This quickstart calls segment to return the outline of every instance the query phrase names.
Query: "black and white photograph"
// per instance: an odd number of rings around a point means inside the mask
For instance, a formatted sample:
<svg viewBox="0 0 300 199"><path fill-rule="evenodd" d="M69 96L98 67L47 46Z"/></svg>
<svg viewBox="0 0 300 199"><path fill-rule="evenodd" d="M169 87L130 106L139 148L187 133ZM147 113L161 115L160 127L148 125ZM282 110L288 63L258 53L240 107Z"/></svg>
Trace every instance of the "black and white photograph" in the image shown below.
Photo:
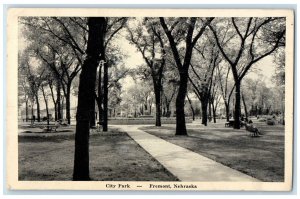
<svg viewBox="0 0 300 199"><path fill-rule="evenodd" d="M184 191L219 190L288 191L292 188L293 120L293 41L294 22L293 10L257 10L143 9L55 9L19 8L10 10L8 20L8 63L10 67L7 78L9 87L8 102L8 143L8 184L11 189L60 190L179 190Z"/></svg>

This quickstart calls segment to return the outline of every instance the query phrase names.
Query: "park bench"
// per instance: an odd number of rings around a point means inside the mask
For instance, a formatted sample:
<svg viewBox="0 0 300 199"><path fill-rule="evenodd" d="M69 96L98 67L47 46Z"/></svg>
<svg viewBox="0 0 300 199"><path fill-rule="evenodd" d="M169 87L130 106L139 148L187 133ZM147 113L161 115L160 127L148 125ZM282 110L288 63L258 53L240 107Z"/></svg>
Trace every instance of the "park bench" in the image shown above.
<svg viewBox="0 0 300 199"><path fill-rule="evenodd" d="M50 125L46 124L36 124L35 126L40 128L44 130L50 131L50 132L54 130L56 133L57 128L61 127L60 126L59 124L48 124Z"/></svg>
<svg viewBox="0 0 300 199"><path fill-rule="evenodd" d="M225 122L225 127L233 127L234 123L234 120L230 120L227 122ZM245 124L245 122L244 121L240 121L240 125L242 128Z"/></svg>
<svg viewBox="0 0 300 199"><path fill-rule="evenodd" d="M234 123L234 120L229 120L229 121L225 123L225 127L233 127Z"/></svg>
<svg viewBox="0 0 300 199"><path fill-rule="evenodd" d="M259 137L261 134L257 127L256 127L251 123L252 124L247 124L246 122L245 127L247 132L248 130L250 132L250 136L253 137Z"/></svg>

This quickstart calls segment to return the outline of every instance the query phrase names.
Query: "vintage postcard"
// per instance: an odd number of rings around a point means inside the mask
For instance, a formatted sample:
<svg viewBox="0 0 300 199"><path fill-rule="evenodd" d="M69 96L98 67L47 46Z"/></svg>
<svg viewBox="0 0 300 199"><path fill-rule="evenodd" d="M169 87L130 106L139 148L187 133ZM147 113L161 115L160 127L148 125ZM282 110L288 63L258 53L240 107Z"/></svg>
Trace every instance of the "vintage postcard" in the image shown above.
<svg viewBox="0 0 300 199"><path fill-rule="evenodd" d="M7 141L7 190L93 190L202 191L207 190L260 191L288 191L292 190L293 172L293 121L294 15L293 10L278 9L124 9L10 8L7 17Z"/></svg>

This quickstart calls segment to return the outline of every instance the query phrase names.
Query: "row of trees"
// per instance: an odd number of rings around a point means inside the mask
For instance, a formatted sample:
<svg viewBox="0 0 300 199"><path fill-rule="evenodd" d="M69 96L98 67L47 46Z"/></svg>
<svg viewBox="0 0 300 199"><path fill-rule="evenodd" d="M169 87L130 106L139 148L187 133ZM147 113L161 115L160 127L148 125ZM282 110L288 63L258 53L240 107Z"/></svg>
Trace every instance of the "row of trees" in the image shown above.
<svg viewBox="0 0 300 199"><path fill-rule="evenodd" d="M41 85L48 86L47 90L51 96L54 105L55 115L55 120L62 119L61 111L62 101L62 93L65 100L67 123L71 124L70 103L72 91L77 95L78 83L78 75L82 69L83 61L85 60L88 37L87 18L68 18L46 17L27 17L21 19L20 22L22 29L22 33L27 42L26 49L19 53L19 74L23 79L22 86L24 92L32 94L24 100L31 99L32 107L35 102L37 106L37 118L40 122L40 117L39 96L42 91L47 97L47 93L43 92ZM107 121L107 108L108 91L111 90L112 95L116 95L120 87L119 80L125 76L128 70L120 63L124 56L118 50L116 44L113 43L113 39L126 23L126 18L106 18L105 33L100 67L97 70L97 92L94 92L95 101L92 103L94 108L97 101L100 115L98 122ZM91 114L91 126L95 126L95 114ZM107 130L107 122L103 122L104 130ZM115 66L111 72L108 72L108 67ZM116 104L119 101L114 99ZM108 76L112 76L109 81ZM95 109L90 111L96 112ZM28 106L26 103L26 111ZM46 105L47 112L49 111Z"/></svg>
<svg viewBox="0 0 300 199"><path fill-rule="evenodd" d="M234 81L230 79L225 80L226 76L227 68L219 66L216 69L213 74L212 81L207 91L207 107L203 109L200 93L198 86L194 85L190 82L188 86L188 91L185 103L185 115L191 116L193 120L197 117L202 118L202 123L207 126L208 120L216 123L217 118L226 118L228 121L234 114L233 109L235 101L234 96L232 96L234 89ZM253 70L253 74L255 74L256 78L245 78L241 90L241 100L242 106L241 113L244 117L273 114L284 113L284 94L283 96L284 87L275 84L270 86L264 76ZM117 111L120 116L135 117L142 115L151 114L155 113L155 98L152 86L152 82L148 79L139 80L125 91L121 94L122 103L118 106ZM163 79L161 95L161 107L162 117L168 117L176 115L176 108L174 100L178 86L176 83L170 84L165 77ZM225 88L230 88L230 92L228 92L228 100L224 97L226 101L222 99L225 92ZM194 72L191 69L189 76L191 77Z"/></svg>
<svg viewBox="0 0 300 199"><path fill-rule="evenodd" d="M207 126L207 109L211 103L214 113L222 96L226 110L227 119L229 119L230 107L230 100L234 97L234 120L235 118L234 128L240 128L241 107L241 103L243 95L241 91L242 81L255 64L265 57L282 49L285 45L285 18L249 18L146 18L137 21L133 28L128 27L129 37L130 43L134 44L145 60L146 67L142 66L138 70L143 76L152 78L153 86L156 102L156 125L160 127L161 105L161 97L163 92L163 88L162 84L163 80L176 82L178 89L176 100L176 135L187 135L185 124L184 106L189 86L201 103L202 111L202 123ZM173 76L165 77L171 69ZM229 79L233 80L233 85L229 85Z"/></svg>
<svg viewBox="0 0 300 199"><path fill-rule="evenodd" d="M120 63L124 56L118 50L118 46L113 43L113 39L117 36L118 32L125 26L128 18L102 18L56 17L25 17L20 19L20 24L23 36L26 42L26 47L23 51L19 53L19 77L24 81L20 81L21 95L25 96L25 101L26 111L28 108L28 101L37 105L37 118L40 122L40 114L39 97L41 91L45 100L45 104L48 116L48 99L46 91L50 90L55 110L55 119L61 119L61 91L62 89L66 105L66 118L68 123L71 123L70 107L71 93L72 87L74 87L74 93L78 95L78 104L76 116L77 123L76 128L75 144L74 179L88 179L88 150L89 128L95 125L95 104L97 101L99 112L99 123L101 123L104 131L107 131L108 101L112 104L117 104L121 102L119 98L121 87L119 81L127 74L128 70ZM112 100L107 100L109 95ZM109 72L108 68L113 68Z"/></svg>
<svg viewBox="0 0 300 199"><path fill-rule="evenodd" d="M75 141L74 180L89 180L89 128L95 125L95 103L99 109L99 122L103 127L103 131L107 131L108 104L119 104L121 100L120 95L122 86L119 80L131 73L134 77L151 83L155 101L156 113L156 127L161 125L162 110L167 117L170 113L170 103L175 98L176 112L176 135L187 135L185 119L185 103L189 102L192 112L194 112L189 94L195 95L201 104L202 111L202 123L207 126L207 109L211 108L214 115L222 98L228 120L231 107L230 103L234 100L234 128L240 128L241 102L245 105L249 89L243 89L245 77L257 62L265 57L275 53L284 52L285 40L285 19L276 17L260 18L193 18L144 18L140 19L95 17L88 18L72 17L26 17L19 20L24 29L23 33L28 41L26 49L19 53L19 72L26 77L20 85L23 89L26 103L29 99L35 102L39 111L39 90L43 94L47 108L48 102L45 89L48 85L56 112L55 116L60 119L61 89L66 102L66 118L70 124L70 98L72 87L76 87L75 92L78 96L78 102L76 118L77 123ZM143 58L145 63L132 72L123 66L119 66L124 57L117 46L113 41L120 31L126 31L126 38L137 50ZM276 60L279 65L277 76L282 76L283 58ZM136 100L140 97L132 95Z"/></svg>

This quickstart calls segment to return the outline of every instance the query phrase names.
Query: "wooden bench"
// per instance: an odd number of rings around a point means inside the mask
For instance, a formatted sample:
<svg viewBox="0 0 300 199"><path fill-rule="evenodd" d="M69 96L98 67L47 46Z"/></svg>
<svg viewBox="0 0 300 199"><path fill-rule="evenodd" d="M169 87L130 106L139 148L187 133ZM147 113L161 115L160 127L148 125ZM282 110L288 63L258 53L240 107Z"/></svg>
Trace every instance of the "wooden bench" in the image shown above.
<svg viewBox="0 0 300 199"><path fill-rule="evenodd" d="M234 120L230 120L227 122L225 122L225 127L233 127L234 123ZM243 127L246 123L244 121L240 121L240 126Z"/></svg>
<svg viewBox="0 0 300 199"><path fill-rule="evenodd" d="M44 130L50 131L50 133L53 129L56 133L57 127L58 129L60 125L58 124L48 124L50 125L44 124L39 124L35 126L38 127Z"/></svg>

